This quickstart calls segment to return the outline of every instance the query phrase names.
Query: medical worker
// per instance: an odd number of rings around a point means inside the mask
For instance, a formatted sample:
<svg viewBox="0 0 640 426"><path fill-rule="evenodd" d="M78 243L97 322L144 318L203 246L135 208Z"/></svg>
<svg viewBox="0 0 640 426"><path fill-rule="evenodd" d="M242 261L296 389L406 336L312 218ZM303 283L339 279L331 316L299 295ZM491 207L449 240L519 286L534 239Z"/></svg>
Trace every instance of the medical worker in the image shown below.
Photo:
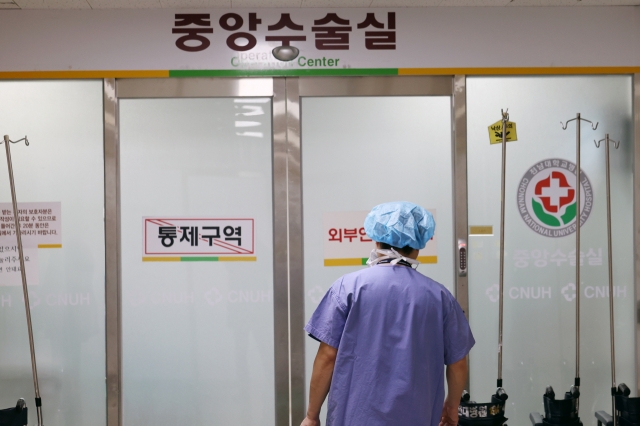
<svg viewBox="0 0 640 426"><path fill-rule="evenodd" d="M365 232L377 244L367 263L369 267L339 278L325 295L305 328L311 337L321 342L314 363L310 386L308 410L302 426L320 426L320 409L328 393L327 426L456 426L458 422L458 407L467 375L466 356L475 343L467 320L458 302L444 286L416 271L418 253L434 235L435 223L432 214L420 206L406 202L393 202L375 206L365 219ZM445 399L444 385L445 365L448 391Z"/></svg>

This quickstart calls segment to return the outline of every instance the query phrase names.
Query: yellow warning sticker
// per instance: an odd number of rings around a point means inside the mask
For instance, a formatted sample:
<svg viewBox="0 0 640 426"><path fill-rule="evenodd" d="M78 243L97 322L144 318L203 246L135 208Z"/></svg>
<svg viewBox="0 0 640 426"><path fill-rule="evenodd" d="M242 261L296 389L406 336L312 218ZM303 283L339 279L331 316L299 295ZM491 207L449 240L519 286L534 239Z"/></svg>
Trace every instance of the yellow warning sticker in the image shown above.
<svg viewBox="0 0 640 426"><path fill-rule="evenodd" d="M490 144L497 144L502 142L502 121L498 121L488 127L490 142ZM513 141L517 141L516 123L508 121L506 127L507 127L506 136L506 141L509 142Z"/></svg>
<svg viewBox="0 0 640 426"><path fill-rule="evenodd" d="M493 235L493 228L490 224L486 226L470 226L469 233L469 235Z"/></svg>

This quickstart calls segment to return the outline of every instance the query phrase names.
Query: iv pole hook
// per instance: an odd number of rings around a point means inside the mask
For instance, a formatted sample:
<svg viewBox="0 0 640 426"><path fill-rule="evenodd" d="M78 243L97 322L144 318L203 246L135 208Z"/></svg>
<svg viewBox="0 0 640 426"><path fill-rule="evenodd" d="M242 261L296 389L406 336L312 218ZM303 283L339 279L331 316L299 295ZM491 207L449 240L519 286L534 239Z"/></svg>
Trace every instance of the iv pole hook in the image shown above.
<svg viewBox="0 0 640 426"><path fill-rule="evenodd" d="M578 120L587 122L591 124L592 124L592 130L596 130L598 126L599 123L597 121L595 124L591 121L580 117L578 112L578 117L568 120L563 124L561 120L562 130L566 130L568 125L570 122Z"/></svg>

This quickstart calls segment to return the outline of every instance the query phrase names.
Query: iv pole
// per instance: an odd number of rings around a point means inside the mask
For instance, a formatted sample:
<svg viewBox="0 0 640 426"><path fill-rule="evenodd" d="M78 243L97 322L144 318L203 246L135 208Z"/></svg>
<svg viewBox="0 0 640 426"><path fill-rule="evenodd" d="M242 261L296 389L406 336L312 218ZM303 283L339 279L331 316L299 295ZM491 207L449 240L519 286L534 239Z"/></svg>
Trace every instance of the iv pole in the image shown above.
<svg viewBox="0 0 640 426"><path fill-rule="evenodd" d="M505 204L506 150L506 142L507 126L509 119L508 111L501 110L502 118L502 141L501 174L501 202L500 225L500 251L499 260L500 264L499 281L499 317L498 368L497 387L499 393L503 385L502 375L503 339L503 303L504 281L504 255L505 247L504 243L505 237Z"/></svg>
<svg viewBox="0 0 640 426"><path fill-rule="evenodd" d="M16 194L15 189L12 165L10 149L10 144L25 141L25 145L30 146L26 136L16 141L11 141L8 135L4 135L4 137L0 144L4 143L6 153L9 177L13 209L14 220L18 247L20 267L24 299L25 303L29 340L32 370L34 384L36 408L38 421L38 426L42 426L42 405L41 401L37 371L33 333L29 299L23 250L20 227Z"/></svg>
<svg viewBox="0 0 640 426"><path fill-rule="evenodd" d="M601 142L605 141L606 181L607 220L608 254L608 268L609 290L610 335L611 365L611 376L612 384L611 388L612 402L613 425L617 426L618 422L616 414L616 405L615 401L616 387L615 358L614 314L614 305L613 298L614 294L613 279L612 252L611 217L610 177L610 143L614 144L615 149L618 149L620 142L610 139L609 134L606 134L605 138L598 141L594 141L597 148L600 147Z"/></svg>
<svg viewBox="0 0 640 426"><path fill-rule="evenodd" d="M478 403L472 400L467 390L463 391L459 408L459 417L458 426L484 425L490 424L494 426L503 425L508 419L504 416L506 402L508 396L503 386L502 374L503 320L504 267L505 213L506 160L507 129L509 122L508 110L501 110L502 142L501 173L500 243L499 303L498 366L497 391L491 397L491 401L487 403Z"/></svg>
<svg viewBox="0 0 640 426"><path fill-rule="evenodd" d="M596 121L595 125L589 120L582 118L580 113L577 113L576 117L565 122L564 125L561 121L562 129L566 130L569 122L576 121L576 249L575 253L576 259L576 341L576 366L574 384L576 388L580 388L580 260L580 239L581 217L582 213L581 208L581 171L580 160L581 122L584 121L592 124L592 129L596 131L598 124Z"/></svg>

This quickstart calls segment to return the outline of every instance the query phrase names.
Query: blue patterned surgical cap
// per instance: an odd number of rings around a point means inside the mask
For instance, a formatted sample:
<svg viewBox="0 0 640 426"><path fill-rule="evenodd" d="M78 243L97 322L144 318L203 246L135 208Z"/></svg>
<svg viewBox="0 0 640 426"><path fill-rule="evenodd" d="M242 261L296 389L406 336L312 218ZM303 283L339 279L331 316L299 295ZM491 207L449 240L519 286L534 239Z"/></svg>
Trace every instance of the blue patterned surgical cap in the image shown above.
<svg viewBox="0 0 640 426"><path fill-rule="evenodd" d="M367 235L374 241L387 244L394 247L401 248L408 246L418 250L423 249L435 233L435 222L432 214L425 209L413 203L401 201L381 204L374 207L365 219L364 227Z"/></svg>

